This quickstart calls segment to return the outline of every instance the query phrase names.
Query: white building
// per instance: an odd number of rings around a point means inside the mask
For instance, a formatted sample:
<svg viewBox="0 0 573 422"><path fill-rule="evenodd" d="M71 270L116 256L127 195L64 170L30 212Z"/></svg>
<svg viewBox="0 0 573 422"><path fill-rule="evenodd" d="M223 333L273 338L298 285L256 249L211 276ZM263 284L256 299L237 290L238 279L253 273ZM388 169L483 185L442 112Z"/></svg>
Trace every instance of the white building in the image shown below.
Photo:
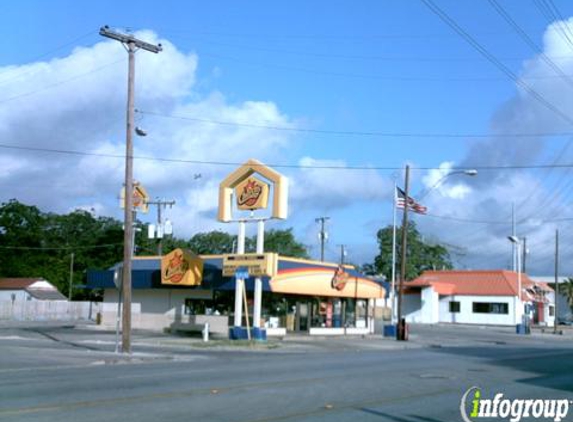
<svg viewBox="0 0 573 422"><path fill-rule="evenodd" d="M521 324L524 312L533 324L554 326L554 292L546 283L533 281L524 273L520 278L516 272L500 270L491 270L487 271L427 271L415 280L406 283L403 298L403 313L408 323L452 323L494 325L512 325ZM521 296L517 295L519 282L521 277Z"/></svg>
<svg viewBox="0 0 573 422"><path fill-rule="evenodd" d="M557 297L558 299L556 305L557 316L560 320L564 320L569 321L573 320L573 314L571 308L568 303L567 299L563 293L559 293ZM555 284L555 276L530 276L534 281L549 284L552 286ZM558 276L557 281L559 284L568 282L569 277L562 276Z"/></svg>
<svg viewBox="0 0 573 422"><path fill-rule="evenodd" d="M56 287L47 281L41 278L0 278L0 302L6 301L15 302L45 300L67 300L67 298L58 291Z"/></svg>

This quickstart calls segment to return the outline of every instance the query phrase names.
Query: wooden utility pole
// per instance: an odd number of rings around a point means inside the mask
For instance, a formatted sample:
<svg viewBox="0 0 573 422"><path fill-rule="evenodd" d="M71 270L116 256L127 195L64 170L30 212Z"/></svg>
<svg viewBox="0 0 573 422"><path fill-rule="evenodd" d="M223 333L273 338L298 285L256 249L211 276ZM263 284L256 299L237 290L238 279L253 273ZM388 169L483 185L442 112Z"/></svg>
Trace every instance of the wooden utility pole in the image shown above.
<svg viewBox="0 0 573 422"><path fill-rule="evenodd" d="M125 185L124 231L123 272L122 278L123 286L123 297L124 301L122 317L122 353L131 353L131 291L132 285L131 280L134 220L133 215L133 134L135 126L134 117L134 86L135 64L135 52L140 49L156 53L162 50L161 44L155 45L147 43L128 34L124 34L113 31L107 25L99 30L100 35L119 41L124 45L129 55L128 74L126 144Z"/></svg>
<svg viewBox="0 0 573 422"><path fill-rule="evenodd" d="M555 283L554 296L555 297L554 304L554 334L557 334L558 330L558 306L559 286L558 282L559 282L558 278L559 268L559 233L558 228L555 233L555 270L554 279Z"/></svg>
<svg viewBox="0 0 573 422"><path fill-rule="evenodd" d="M325 230L325 222L331 218L327 217L324 217L325 216L314 219L316 222L320 222L321 224L321 229L319 234L319 238L321 243L321 259L320 257L321 262L324 262L325 242L326 242L327 234Z"/></svg>
<svg viewBox="0 0 573 422"><path fill-rule="evenodd" d="M405 202L403 210L403 217L401 239L401 267L398 294L397 324L396 340L406 340L406 325L402 317L402 305L403 287L406 275L407 251L408 214L409 202L409 167L407 164L405 171Z"/></svg>
<svg viewBox="0 0 573 422"><path fill-rule="evenodd" d="M72 299L73 281L73 277L74 257L74 253L71 253L70 260L70 268L69 283L68 300L71 301Z"/></svg>

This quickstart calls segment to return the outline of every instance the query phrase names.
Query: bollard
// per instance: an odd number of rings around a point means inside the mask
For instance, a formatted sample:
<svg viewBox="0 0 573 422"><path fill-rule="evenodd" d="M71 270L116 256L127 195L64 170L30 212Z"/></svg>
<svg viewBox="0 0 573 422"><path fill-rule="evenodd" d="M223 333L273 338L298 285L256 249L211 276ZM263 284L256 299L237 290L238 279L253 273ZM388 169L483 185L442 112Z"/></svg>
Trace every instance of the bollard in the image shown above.
<svg viewBox="0 0 573 422"><path fill-rule="evenodd" d="M209 340L209 324L210 323L206 322L203 329L202 334L203 332L203 340L204 342L208 342Z"/></svg>

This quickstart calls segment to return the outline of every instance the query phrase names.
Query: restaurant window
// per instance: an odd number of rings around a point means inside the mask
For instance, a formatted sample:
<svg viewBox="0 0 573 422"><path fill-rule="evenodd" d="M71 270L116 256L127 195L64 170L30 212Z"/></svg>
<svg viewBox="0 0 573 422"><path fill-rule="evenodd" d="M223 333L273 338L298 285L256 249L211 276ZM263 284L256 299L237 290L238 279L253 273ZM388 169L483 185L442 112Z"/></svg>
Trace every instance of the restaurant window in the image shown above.
<svg viewBox="0 0 573 422"><path fill-rule="evenodd" d="M452 313L459 313L460 311L460 302L458 301L450 301L449 304L449 312Z"/></svg>
<svg viewBox="0 0 573 422"><path fill-rule="evenodd" d="M502 303L480 302L473 302L473 313L477 313L500 314L508 314L508 303Z"/></svg>

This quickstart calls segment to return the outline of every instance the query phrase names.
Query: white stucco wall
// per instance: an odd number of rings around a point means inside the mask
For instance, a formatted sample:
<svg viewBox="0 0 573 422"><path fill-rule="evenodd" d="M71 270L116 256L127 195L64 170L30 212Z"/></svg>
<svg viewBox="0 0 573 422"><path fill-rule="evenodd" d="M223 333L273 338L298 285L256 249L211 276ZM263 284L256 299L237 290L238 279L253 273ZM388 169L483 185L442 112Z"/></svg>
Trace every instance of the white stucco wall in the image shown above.
<svg viewBox="0 0 573 422"><path fill-rule="evenodd" d="M463 296L456 295L452 296L441 296L439 299L439 322L471 324L496 325L515 325L515 303L516 297L504 296ZM508 303L508 314L473 313L473 302ZM455 301L460 302L460 313L449 313L449 301Z"/></svg>
<svg viewBox="0 0 573 422"><path fill-rule="evenodd" d="M204 320L198 321L185 314L184 304L186 298L205 299L212 299L212 292L207 290L149 289L133 289L132 294L132 326L135 328L155 330L161 330L165 328L182 327L186 324L194 323L203 324ZM104 289L104 302L102 310L102 324L109 327L115 327L117 315L117 307L118 293L117 289ZM223 330L223 321L226 334L226 318L221 317L211 324L212 332L218 328L212 324L219 326L219 330Z"/></svg>
<svg viewBox="0 0 573 422"><path fill-rule="evenodd" d="M425 322L422 317L421 300L421 294L404 294L402 298L402 303L403 309L402 313L407 323L421 323Z"/></svg>
<svg viewBox="0 0 573 422"><path fill-rule="evenodd" d="M14 300L17 301L34 300L25 290L21 289L17 290L0 290L0 301L12 301L12 295L14 295Z"/></svg>

